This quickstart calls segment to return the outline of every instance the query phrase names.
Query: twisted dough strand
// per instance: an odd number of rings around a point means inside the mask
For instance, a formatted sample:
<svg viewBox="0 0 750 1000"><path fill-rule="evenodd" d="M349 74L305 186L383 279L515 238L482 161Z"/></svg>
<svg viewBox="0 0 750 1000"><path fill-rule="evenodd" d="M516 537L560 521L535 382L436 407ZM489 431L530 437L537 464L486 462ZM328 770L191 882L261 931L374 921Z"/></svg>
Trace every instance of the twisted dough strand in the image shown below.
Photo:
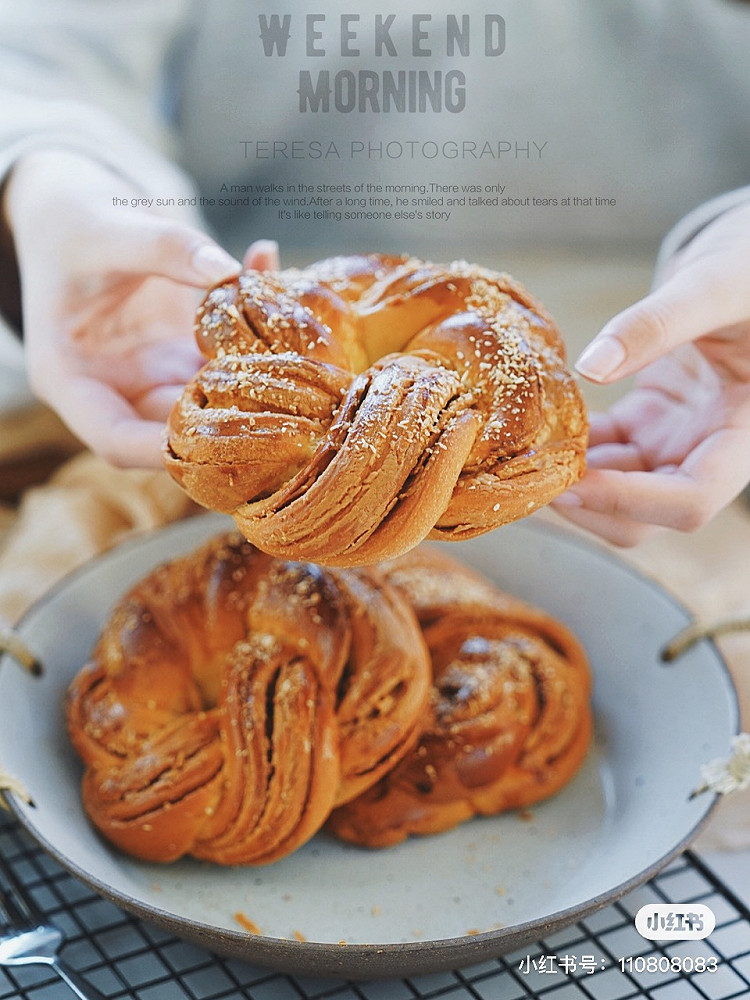
<svg viewBox="0 0 750 1000"><path fill-rule="evenodd" d="M403 553L425 537L468 538L525 515L554 498L583 474L587 425L582 399L565 363L564 347L554 322L517 282L506 276L460 262L442 267L409 258L374 255L325 260L302 271L244 274L211 290L198 312L196 338L208 360L176 405L169 420L165 463L171 474L200 505L232 514L243 535L269 554L340 566L365 565Z"/></svg>

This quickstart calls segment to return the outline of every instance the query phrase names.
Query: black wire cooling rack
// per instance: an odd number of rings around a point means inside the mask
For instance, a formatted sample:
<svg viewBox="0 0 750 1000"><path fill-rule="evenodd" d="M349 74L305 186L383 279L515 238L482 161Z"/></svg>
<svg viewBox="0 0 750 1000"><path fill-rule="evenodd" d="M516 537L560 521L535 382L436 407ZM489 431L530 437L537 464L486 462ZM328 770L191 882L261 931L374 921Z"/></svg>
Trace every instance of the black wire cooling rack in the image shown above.
<svg viewBox="0 0 750 1000"><path fill-rule="evenodd" d="M615 903L522 951L463 969L399 980L350 982L283 975L241 962L220 958L128 914L98 896L50 859L9 815L0 813L0 852L39 907L67 936L62 956L107 998L145 1000L412 1000L580 1000L629 1000L642 997L654 1000L726 1000L750 996L750 911L692 852L686 852L647 884ZM668 943L648 942L635 931L634 916L640 907L652 903L704 903L716 916L716 928L706 939ZM73 994L44 966L0 970L0 1000L68 1000Z"/></svg>

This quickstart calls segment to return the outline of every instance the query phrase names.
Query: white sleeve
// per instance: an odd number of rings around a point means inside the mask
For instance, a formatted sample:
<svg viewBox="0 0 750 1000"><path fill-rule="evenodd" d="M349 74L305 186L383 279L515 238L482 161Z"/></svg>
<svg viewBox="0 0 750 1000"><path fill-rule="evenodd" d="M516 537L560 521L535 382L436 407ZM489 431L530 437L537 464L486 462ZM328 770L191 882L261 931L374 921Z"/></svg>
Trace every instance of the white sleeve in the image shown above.
<svg viewBox="0 0 750 1000"><path fill-rule="evenodd" d="M661 244L657 258L655 273L655 284L658 284L665 269L673 257L686 246L704 229L719 217L727 212L744 204L750 203L750 185L724 193L700 205L679 221L667 234Z"/></svg>
<svg viewBox="0 0 750 1000"><path fill-rule="evenodd" d="M171 46L190 25L192 0L0 0L0 180L20 155L32 150L52 146L70 149L94 157L130 179L137 188L155 196L188 194L190 182L172 163L173 139L160 100L164 95L165 66Z"/></svg>

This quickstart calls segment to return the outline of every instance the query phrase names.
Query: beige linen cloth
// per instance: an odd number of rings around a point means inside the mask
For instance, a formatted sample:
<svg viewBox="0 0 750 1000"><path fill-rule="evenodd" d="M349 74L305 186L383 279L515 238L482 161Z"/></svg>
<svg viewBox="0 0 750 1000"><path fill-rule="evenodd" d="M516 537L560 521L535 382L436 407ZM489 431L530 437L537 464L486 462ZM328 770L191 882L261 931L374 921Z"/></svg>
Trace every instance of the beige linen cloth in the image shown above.
<svg viewBox="0 0 750 1000"><path fill-rule="evenodd" d="M165 472L120 469L89 453L81 453L63 465L45 485L27 490L16 515L5 512L6 528L0 553L0 621L12 625L36 599L65 574L136 533L151 530L196 512L197 508Z"/></svg>
<svg viewBox="0 0 750 1000"><path fill-rule="evenodd" d="M15 623L26 609L64 574L131 536L198 513L198 509L164 472L117 469L86 452L68 461L45 485L28 490L17 512L5 511L0 526L0 622ZM664 533L637 549L619 554L662 583L703 621L750 615L750 507L739 500L700 532L690 537ZM722 800L701 840L701 846L720 848L750 847L750 791L740 791ZM722 637L718 642L733 673L742 704L742 729L750 730L750 631ZM550 512L540 512L542 518L555 518Z"/></svg>

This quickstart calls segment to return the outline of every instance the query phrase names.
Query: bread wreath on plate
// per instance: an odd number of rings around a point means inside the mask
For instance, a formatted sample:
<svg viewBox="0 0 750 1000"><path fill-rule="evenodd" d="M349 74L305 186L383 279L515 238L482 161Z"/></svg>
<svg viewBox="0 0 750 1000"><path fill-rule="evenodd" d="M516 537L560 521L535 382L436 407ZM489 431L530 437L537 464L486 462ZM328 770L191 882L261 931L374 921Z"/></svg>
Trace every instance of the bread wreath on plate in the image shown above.
<svg viewBox="0 0 750 1000"><path fill-rule="evenodd" d="M463 540L522 517L552 500L583 475L588 426L583 401L566 363L564 345L554 321L520 284L508 276L462 262L438 265L407 257L372 254L327 259L300 270L248 272L212 288L197 312L196 337L207 360L174 407L168 423L165 462L171 475L199 505L231 514L243 535L266 553L333 566L365 565L401 554L426 537Z"/></svg>
<svg viewBox="0 0 750 1000"><path fill-rule="evenodd" d="M90 661L73 680L66 703L70 739L83 761L82 799L91 821L113 844L142 859L171 862L186 853L222 864L264 864L282 858L304 844L328 821L329 830L342 839L373 847L394 844L409 835L443 831L473 816L531 804L558 791L579 769L591 740L590 679L585 653L566 627L545 613L511 597L445 555L420 548L378 568L331 569L277 560L234 534L213 539L194 552L153 569L122 598L105 625Z"/></svg>

